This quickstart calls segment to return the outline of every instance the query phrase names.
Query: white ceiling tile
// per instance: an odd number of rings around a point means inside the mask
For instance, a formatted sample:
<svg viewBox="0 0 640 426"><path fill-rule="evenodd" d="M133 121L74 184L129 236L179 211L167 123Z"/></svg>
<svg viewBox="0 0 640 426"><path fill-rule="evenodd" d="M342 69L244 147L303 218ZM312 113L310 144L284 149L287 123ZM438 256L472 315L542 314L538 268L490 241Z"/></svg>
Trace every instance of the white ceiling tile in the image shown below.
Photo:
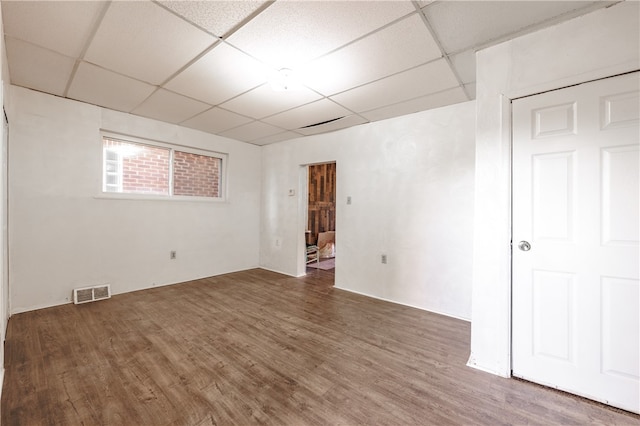
<svg viewBox="0 0 640 426"><path fill-rule="evenodd" d="M562 14L603 2L585 1L439 1L423 9L431 25L447 53L453 53L476 46L484 45L490 41L497 40L510 33L519 31Z"/></svg>
<svg viewBox="0 0 640 426"><path fill-rule="evenodd" d="M216 105L266 82L269 72L262 64L249 56L224 43L220 44L167 83L165 87L174 91L211 104Z"/></svg>
<svg viewBox="0 0 640 426"><path fill-rule="evenodd" d="M411 2L403 1L304 1L276 2L227 39L230 43L275 68L295 68L299 65L346 44L415 10Z"/></svg>
<svg viewBox="0 0 640 426"><path fill-rule="evenodd" d="M192 128L216 134L253 121L252 119L215 107L179 124L183 126Z"/></svg>
<svg viewBox="0 0 640 426"><path fill-rule="evenodd" d="M339 94L330 98L355 112L360 112L394 104L421 96L457 86L458 82L445 59L441 59L395 75Z"/></svg>
<svg viewBox="0 0 640 426"><path fill-rule="evenodd" d="M49 50L18 40L7 37L5 41L10 75L12 84L29 88L59 96L63 96L75 64L75 60Z"/></svg>
<svg viewBox="0 0 640 426"><path fill-rule="evenodd" d="M266 2L262 1L242 0L244 1L160 1L161 4L190 21L217 36L222 37L257 10Z"/></svg>
<svg viewBox="0 0 640 426"><path fill-rule="evenodd" d="M323 132L475 98L475 50L617 3L613 1L453 1L406 0L304 1L299 0L131 1L23 1L1 0L10 83L45 92L140 115L230 137L260 145L299 136ZM299 91L275 92L266 82L270 72L284 67L291 68L304 82ZM425 13L434 32L448 50L444 60L420 14ZM303 126L342 117L335 121L300 130Z"/></svg>
<svg viewBox="0 0 640 426"><path fill-rule="evenodd" d="M461 87L457 87L452 89L414 99L378 109L359 114L372 121L376 121L408 114L453 104L467 101L468 99L465 93Z"/></svg>
<svg viewBox="0 0 640 426"><path fill-rule="evenodd" d="M171 123L180 123L210 108L210 105L191 99L182 96L163 89L160 89L154 93L143 103L132 111L131 113Z"/></svg>
<svg viewBox="0 0 640 426"><path fill-rule="evenodd" d="M294 132L286 131L287 132L280 133L270 136L251 141L252 145L253 144L262 146L291 139L295 138L302 137L302 135Z"/></svg>
<svg viewBox="0 0 640 426"><path fill-rule="evenodd" d="M308 128L304 128L297 130L301 133L305 135L310 135L324 133L338 130L366 123L369 121L361 116L355 115L351 115L341 119L328 123L321 125Z"/></svg>
<svg viewBox="0 0 640 426"><path fill-rule="evenodd" d="M321 100L281 113L265 119L263 121L288 130L294 130L306 126L351 115L350 111L335 103L327 99L321 99Z"/></svg>
<svg viewBox="0 0 640 426"><path fill-rule="evenodd" d="M216 38L193 26L161 7L151 2L131 1L118 1L111 4L85 56L86 60L106 68L155 85L160 84L215 42Z"/></svg>
<svg viewBox="0 0 640 426"><path fill-rule="evenodd" d="M454 69L457 73L463 83L470 83L476 81L476 72L475 51L471 50L466 50L466 51L450 57L451 62Z"/></svg>
<svg viewBox="0 0 640 426"><path fill-rule="evenodd" d="M407 18L328 55L318 59L300 68L299 72L301 81L306 85L326 95L330 95L391 75L437 58L442 56L439 48L419 16L415 14Z"/></svg>
<svg viewBox="0 0 640 426"><path fill-rule="evenodd" d="M251 142L284 132L283 129L264 123L255 120L254 122L240 126L220 134L222 136L246 142Z"/></svg>
<svg viewBox="0 0 640 426"><path fill-rule="evenodd" d="M272 89L270 84L265 84L259 87L220 105L222 107L229 110L258 119L278 113L313 101L322 97L320 95L302 86L296 90L284 91L276 91Z"/></svg>
<svg viewBox="0 0 640 426"><path fill-rule="evenodd" d="M5 34L49 49L67 56L76 58L81 54L106 2L98 1L2 1L2 8Z"/></svg>
<svg viewBox="0 0 640 426"><path fill-rule="evenodd" d="M68 97L78 100L120 111L129 112L141 103L152 94L156 87L109 71L88 63L80 63L69 88Z"/></svg>

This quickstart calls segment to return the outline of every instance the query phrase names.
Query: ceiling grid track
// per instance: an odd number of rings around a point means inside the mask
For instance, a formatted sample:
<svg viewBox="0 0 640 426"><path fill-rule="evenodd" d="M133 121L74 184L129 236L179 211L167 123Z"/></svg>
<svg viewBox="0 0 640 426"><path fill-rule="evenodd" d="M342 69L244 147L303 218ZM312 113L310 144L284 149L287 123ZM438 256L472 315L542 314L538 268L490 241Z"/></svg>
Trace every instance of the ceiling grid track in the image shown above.
<svg viewBox="0 0 640 426"><path fill-rule="evenodd" d="M276 1L272 0L179 2L157 0L81 2L54 0L44 2L0 1L10 84L36 91L258 145L347 128L475 99L475 51L603 9L624 9L627 16L640 15L640 2L613 0L594 1L512 2L475 1L467 2L412 0L382 1ZM299 88L282 92L271 90L270 73L289 68L299 76Z"/></svg>
<svg viewBox="0 0 640 426"><path fill-rule="evenodd" d="M432 26L424 11L424 8L420 7L419 3L415 0L412 0L413 5L417 10L421 18L427 29L438 46L442 54L442 56L446 61L449 67L453 73L458 82L459 86L464 90L465 94L470 101L475 97L470 94L467 87L464 83L455 67L453 65L449 55L446 52L438 36L432 27Z"/></svg>
<svg viewBox="0 0 640 426"><path fill-rule="evenodd" d="M66 85L63 93L63 97L68 97L68 93L77 71L80 64L84 59L84 57L100 26L111 4L111 1L107 1L104 5L99 14L94 26L81 51L75 61L74 66Z"/></svg>

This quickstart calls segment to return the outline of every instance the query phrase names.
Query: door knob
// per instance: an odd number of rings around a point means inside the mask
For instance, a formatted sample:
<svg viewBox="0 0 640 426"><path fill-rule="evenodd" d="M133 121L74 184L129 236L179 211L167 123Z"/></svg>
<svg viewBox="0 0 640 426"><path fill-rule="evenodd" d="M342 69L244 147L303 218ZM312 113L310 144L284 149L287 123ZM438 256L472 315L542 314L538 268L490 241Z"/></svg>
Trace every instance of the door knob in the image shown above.
<svg viewBox="0 0 640 426"><path fill-rule="evenodd" d="M531 248L531 246L529 242L525 241L521 241L518 245L518 248L523 251L529 251Z"/></svg>

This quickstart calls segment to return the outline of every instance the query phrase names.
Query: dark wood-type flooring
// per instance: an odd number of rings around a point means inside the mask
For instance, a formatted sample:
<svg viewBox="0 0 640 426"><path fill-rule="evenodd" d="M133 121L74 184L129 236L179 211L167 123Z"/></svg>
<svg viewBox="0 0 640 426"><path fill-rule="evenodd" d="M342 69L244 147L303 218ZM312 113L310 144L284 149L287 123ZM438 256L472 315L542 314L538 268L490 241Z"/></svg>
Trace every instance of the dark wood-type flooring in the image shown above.
<svg viewBox="0 0 640 426"><path fill-rule="evenodd" d="M10 320L6 343L6 369L1 408L2 425L253 425L377 425L622 424L640 424L638 416L522 381L497 377L465 366L469 353L470 326L467 322L346 292L332 287L332 273L315 269L303 278L297 279L262 270L252 270L115 296L109 300L82 305L67 305L15 315Z"/></svg>

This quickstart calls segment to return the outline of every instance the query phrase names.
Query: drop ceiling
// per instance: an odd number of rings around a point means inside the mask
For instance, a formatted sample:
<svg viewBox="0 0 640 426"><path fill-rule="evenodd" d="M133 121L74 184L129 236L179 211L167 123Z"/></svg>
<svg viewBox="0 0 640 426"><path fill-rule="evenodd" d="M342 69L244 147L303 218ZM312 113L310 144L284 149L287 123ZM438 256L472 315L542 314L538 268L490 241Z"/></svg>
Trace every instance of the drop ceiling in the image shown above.
<svg viewBox="0 0 640 426"><path fill-rule="evenodd" d="M587 1L257 1L48 1L1 1L10 80L12 84L124 112L172 123L250 143L262 145L302 136L320 133L475 99L475 50L590 12L617 2ZM284 68L292 70L298 82L297 90L275 91L269 81L276 71Z"/></svg>

